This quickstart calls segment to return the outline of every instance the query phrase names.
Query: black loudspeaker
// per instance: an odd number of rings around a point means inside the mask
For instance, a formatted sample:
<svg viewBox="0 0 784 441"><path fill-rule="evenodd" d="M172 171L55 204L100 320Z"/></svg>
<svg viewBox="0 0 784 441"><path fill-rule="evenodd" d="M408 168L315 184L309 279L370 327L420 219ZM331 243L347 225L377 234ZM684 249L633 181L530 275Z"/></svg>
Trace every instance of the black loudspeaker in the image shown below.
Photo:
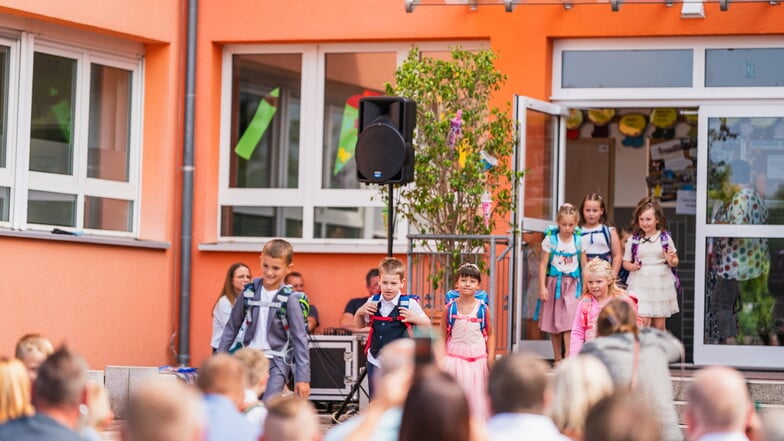
<svg viewBox="0 0 784 441"><path fill-rule="evenodd" d="M378 97L362 97L359 102L359 132L355 152L355 157L357 168L357 178L360 182L380 184L395 183L408 183L414 180L414 162L415 156L412 142L414 129L416 125L416 103L409 98L384 96Z"/></svg>

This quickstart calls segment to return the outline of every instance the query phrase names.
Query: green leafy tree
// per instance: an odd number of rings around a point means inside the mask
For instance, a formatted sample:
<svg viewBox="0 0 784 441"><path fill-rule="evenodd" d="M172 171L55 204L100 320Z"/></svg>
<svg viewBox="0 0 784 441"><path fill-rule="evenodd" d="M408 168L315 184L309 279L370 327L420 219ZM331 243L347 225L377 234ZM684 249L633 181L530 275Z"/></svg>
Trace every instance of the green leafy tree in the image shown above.
<svg viewBox="0 0 784 441"><path fill-rule="evenodd" d="M513 127L509 102L503 109L489 105L508 77L494 67L496 56L492 50L469 51L458 47L452 48L450 61L423 56L415 46L395 72L395 84L386 84L386 94L412 98L417 104L417 124L414 142L415 154L415 184L401 188L395 205L397 213L402 216L421 234L452 235L491 234L496 228L496 222L506 222L498 228L513 227L508 221L510 211L514 209L514 188L523 174L515 171L512 163L514 150ZM437 251L455 257L481 246L481 242L463 241L437 241ZM487 224L482 206L484 193L492 194L491 213ZM434 280L434 285L442 280L443 274Z"/></svg>

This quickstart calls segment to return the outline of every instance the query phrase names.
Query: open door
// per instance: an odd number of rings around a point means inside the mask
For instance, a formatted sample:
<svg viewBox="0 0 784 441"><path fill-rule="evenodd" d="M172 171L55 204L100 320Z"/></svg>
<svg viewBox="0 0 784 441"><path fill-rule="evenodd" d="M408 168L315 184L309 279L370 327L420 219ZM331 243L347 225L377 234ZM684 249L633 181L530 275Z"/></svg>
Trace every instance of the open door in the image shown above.
<svg viewBox="0 0 784 441"><path fill-rule="evenodd" d="M511 339L513 352L526 351L534 352L545 358L553 358L552 348L547 334L540 332L534 318L539 286L539 258L545 229L554 222L557 208L564 198L564 161L567 108L517 95L514 102L515 119L517 123L518 151L516 167L527 172L518 189L516 224L522 234L516 261L521 262L516 273L514 334Z"/></svg>

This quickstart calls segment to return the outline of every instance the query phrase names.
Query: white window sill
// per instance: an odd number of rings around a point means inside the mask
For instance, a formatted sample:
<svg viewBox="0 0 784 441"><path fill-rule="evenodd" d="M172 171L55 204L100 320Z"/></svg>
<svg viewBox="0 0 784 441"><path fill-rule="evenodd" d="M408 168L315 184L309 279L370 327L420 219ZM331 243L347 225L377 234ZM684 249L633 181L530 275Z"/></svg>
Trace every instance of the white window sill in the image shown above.
<svg viewBox="0 0 784 441"><path fill-rule="evenodd" d="M25 239L50 240L65 242L80 243L111 246L135 247L140 248L166 250L172 245L168 242L162 241L140 240L128 238L95 236L91 235L85 236L81 236L62 234L56 234L48 232L38 231L19 231L4 229L0 229L0 237L11 237Z"/></svg>
<svg viewBox="0 0 784 441"><path fill-rule="evenodd" d="M386 254L388 247L386 241L377 241L325 240L306 240L286 239L290 241L296 253L352 254ZM208 243L200 243L198 247L199 251L212 252L260 252L264 244L265 240L257 241L239 241ZM393 246L393 254L404 254L408 251L406 242L395 242Z"/></svg>

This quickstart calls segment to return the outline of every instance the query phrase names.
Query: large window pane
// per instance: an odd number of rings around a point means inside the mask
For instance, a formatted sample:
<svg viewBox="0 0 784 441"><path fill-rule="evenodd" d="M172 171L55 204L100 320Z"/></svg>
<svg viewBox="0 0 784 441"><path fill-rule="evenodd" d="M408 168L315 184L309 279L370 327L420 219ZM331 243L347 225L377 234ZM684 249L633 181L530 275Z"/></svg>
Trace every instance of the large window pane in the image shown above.
<svg viewBox="0 0 784 441"><path fill-rule="evenodd" d="M84 228L91 229L97 229L119 231L132 231L133 207L133 202L125 200L85 196Z"/></svg>
<svg viewBox="0 0 784 441"><path fill-rule="evenodd" d="M720 237L707 239L706 299L704 344L780 345L784 343L784 238L744 238Z"/></svg>
<svg viewBox="0 0 784 441"><path fill-rule="evenodd" d="M387 237L386 222L386 209L378 208L346 207L316 207L314 217L314 238L349 239L370 239Z"/></svg>
<svg viewBox="0 0 784 441"><path fill-rule="evenodd" d="M9 48L4 46L0 46L0 168L5 168L7 163L7 150L8 102L8 87L9 78L8 74L9 70Z"/></svg>
<svg viewBox="0 0 784 441"><path fill-rule="evenodd" d="M0 220L5 222L9 221L10 206L10 187L0 187Z"/></svg>
<svg viewBox="0 0 784 441"><path fill-rule="evenodd" d="M526 109L526 144L525 169L528 170L525 177L525 205L524 212L526 217L533 218L548 219L553 217L555 213L556 196L554 192L555 186L554 180L556 168L557 148L555 141L558 128L558 117Z"/></svg>
<svg viewBox="0 0 784 441"><path fill-rule="evenodd" d="M712 49L706 50L705 83L706 87L784 87L784 48L749 48L739 49Z"/></svg>
<svg viewBox="0 0 784 441"><path fill-rule="evenodd" d="M28 193L27 216L27 222L33 224L39 224L65 226L72 227L76 227L76 195L31 190Z"/></svg>
<svg viewBox="0 0 784 441"><path fill-rule="evenodd" d="M29 170L69 175L73 173L73 126L76 68L76 60L42 53L35 53L34 59L31 110L30 153Z"/></svg>
<svg viewBox="0 0 784 441"><path fill-rule="evenodd" d="M221 211L221 236L267 237L302 237L302 207L274 207L252 206L222 206Z"/></svg>
<svg viewBox="0 0 784 441"><path fill-rule="evenodd" d="M89 136L88 143L88 177L127 182L129 173L131 93L131 71L93 64L91 68Z"/></svg>
<svg viewBox="0 0 784 441"><path fill-rule="evenodd" d="M230 155L230 188L294 188L298 187L300 111L302 58L300 54L272 54L268 55L233 55L232 105Z"/></svg>
<svg viewBox="0 0 784 441"><path fill-rule="evenodd" d="M322 188L359 188L360 185L356 178L356 168L353 154L357 139L359 98L365 96L382 94L384 83L393 81L396 64L396 54L392 52L386 53L333 53L325 55L326 71L324 105L324 150L322 172Z"/></svg>
<svg viewBox="0 0 784 441"><path fill-rule="evenodd" d="M708 118L708 154L709 158L707 216L707 223L747 225L774 224L779 225L784 224L784 140L776 134L784 131L784 118Z"/></svg>
<svg viewBox="0 0 784 441"><path fill-rule="evenodd" d="M680 50L610 50L566 51L562 52L562 88L645 88L668 87L692 87L693 62L691 48Z"/></svg>

